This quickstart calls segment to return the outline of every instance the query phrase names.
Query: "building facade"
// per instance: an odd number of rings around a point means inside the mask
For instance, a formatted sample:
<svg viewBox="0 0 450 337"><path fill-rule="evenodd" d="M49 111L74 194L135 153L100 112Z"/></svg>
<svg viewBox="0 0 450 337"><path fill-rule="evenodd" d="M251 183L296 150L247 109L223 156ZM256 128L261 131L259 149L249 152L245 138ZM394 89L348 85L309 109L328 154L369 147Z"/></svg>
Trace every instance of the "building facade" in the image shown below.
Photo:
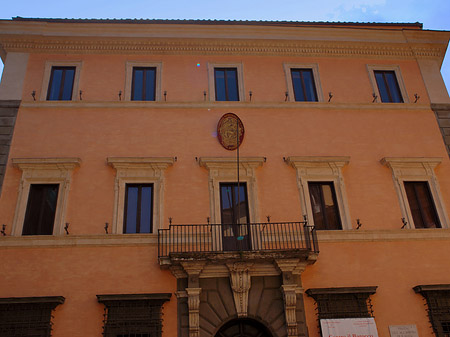
<svg viewBox="0 0 450 337"><path fill-rule="evenodd" d="M0 87L0 226L0 336L204 337L209 336L328 336L324 324L334 319L359 319L376 324L376 331L365 335L396 336L405 328L420 336L449 336L450 330L450 221L447 213L450 207L450 100L440 72L450 32L424 30L421 24L385 24L163 20L89 20L16 18L0 21L0 53L5 66Z"/></svg>

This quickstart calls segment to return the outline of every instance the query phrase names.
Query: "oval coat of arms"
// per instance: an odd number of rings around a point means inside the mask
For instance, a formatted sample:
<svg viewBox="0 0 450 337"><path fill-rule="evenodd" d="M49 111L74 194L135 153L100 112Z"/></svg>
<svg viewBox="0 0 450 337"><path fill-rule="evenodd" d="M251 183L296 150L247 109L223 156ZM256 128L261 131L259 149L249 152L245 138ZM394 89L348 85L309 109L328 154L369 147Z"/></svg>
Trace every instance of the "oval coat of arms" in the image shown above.
<svg viewBox="0 0 450 337"><path fill-rule="evenodd" d="M218 139L220 143L225 149L230 150L234 150L241 145L244 138L244 134L245 132L243 124L239 117L233 113L228 113L223 115L219 121L217 127L217 133ZM236 137L239 135L239 138Z"/></svg>

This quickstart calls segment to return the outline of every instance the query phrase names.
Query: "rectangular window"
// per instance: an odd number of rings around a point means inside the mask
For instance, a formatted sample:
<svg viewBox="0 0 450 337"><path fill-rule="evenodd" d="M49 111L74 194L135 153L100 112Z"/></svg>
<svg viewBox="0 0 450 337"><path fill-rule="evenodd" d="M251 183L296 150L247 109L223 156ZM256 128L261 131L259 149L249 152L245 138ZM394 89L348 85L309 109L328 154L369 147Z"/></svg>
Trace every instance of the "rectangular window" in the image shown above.
<svg viewBox="0 0 450 337"><path fill-rule="evenodd" d="M140 101L155 101L156 75L156 67L133 67L132 83L131 96L131 100Z"/></svg>
<svg viewBox="0 0 450 337"><path fill-rule="evenodd" d="M31 184L28 199L23 228L22 235L53 235L53 230L58 196L59 184Z"/></svg>
<svg viewBox="0 0 450 337"><path fill-rule="evenodd" d="M153 184L126 184L125 201L125 205L124 224L123 233L153 233Z"/></svg>
<svg viewBox="0 0 450 337"><path fill-rule="evenodd" d="M228 251L241 250L247 250L250 248L249 225L249 216L246 183L240 183L238 188L238 183L221 183L220 186L221 212L223 249Z"/></svg>
<svg viewBox="0 0 450 337"><path fill-rule="evenodd" d="M395 72L396 71L379 70L375 70L374 73L376 81L382 102L393 103L404 103L401 93L400 89Z"/></svg>
<svg viewBox="0 0 450 337"><path fill-rule="evenodd" d="M319 230L335 230L342 229L338 206L336 199L336 195L333 182L309 182L308 184L312 210L315 228Z"/></svg>
<svg viewBox="0 0 450 337"><path fill-rule="evenodd" d="M295 101L318 101L316 89L314 81L313 70L311 69L291 69L291 73L293 89L295 98Z"/></svg>
<svg viewBox="0 0 450 337"><path fill-rule="evenodd" d="M47 100L72 100L73 87L74 83L75 73L76 67L52 67L51 71L50 78L49 86L47 94Z"/></svg>
<svg viewBox="0 0 450 337"><path fill-rule="evenodd" d="M414 223L415 228L439 228L441 227L434 203L430 191L429 186L427 182L419 182L415 181L413 182L404 182L405 189L410 209Z"/></svg>
<svg viewBox="0 0 450 337"><path fill-rule="evenodd" d="M239 97L238 78L237 68L214 68L215 91L216 95L216 101L239 101Z"/></svg>

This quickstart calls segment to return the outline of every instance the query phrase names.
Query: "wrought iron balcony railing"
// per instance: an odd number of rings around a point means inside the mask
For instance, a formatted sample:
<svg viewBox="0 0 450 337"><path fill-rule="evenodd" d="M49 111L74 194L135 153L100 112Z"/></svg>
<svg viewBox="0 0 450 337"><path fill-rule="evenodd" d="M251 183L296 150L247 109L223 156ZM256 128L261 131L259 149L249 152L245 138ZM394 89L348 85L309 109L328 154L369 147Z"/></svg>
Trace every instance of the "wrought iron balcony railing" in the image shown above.
<svg viewBox="0 0 450 337"><path fill-rule="evenodd" d="M237 224L202 224L170 225L168 229L160 229L158 232L158 258L168 257L173 253L177 254L182 253L214 253L248 251L276 251L303 250L309 252L318 252L317 236L314 226L308 226L306 222L282 222L278 223L259 223Z"/></svg>

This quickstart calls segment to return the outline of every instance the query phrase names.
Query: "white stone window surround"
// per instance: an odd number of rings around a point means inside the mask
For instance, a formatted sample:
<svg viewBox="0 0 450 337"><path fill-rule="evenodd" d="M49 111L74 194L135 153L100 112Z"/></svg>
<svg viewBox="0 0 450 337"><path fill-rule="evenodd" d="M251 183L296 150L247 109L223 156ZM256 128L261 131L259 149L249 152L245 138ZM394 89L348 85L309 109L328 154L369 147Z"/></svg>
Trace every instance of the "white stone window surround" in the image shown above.
<svg viewBox="0 0 450 337"><path fill-rule="evenodd" d="M238 91L239 95L239 101L241 102L246 101L245 88L244 90L243 63L220 63L208 62L207 66L208 72L208 94L210 101L216 101L215 82L215 68L236 68L237 70ZM234 102L232 101L219 101L222 102Z"/></svg>
<svg viewBox="0 0 450 337"><path fill-rule="evenodd" d="M209 178L210 212L210 219L212 224L221 224L221 218L220 189L220 183L233 182L237 182L237 165L235 157L201 157L199 160L199 165L206 168L209 172ZM246 183L247 187L249 213L250 221L254 223L260 222L258 208L257 191L256 168L261 167L265 160L264 157L241 157L239 162L240 178L240 182Z"/></svg>
<svg viewBox="0 0 450 337"><path fill-rule="evenodd" d="M139 67L156 68L155 91L155 101L161 101L162 97L162 62L135 61L127 61L126 64L125 80L124 99L126 101L131 101L132 82L133 76L133 67ZM151 101L141 101L144 102L153 102ZM132 101L135 102L140 102L138 101Z"/></svg>
<svg viewBox="0 0 450 337"><path fill-rule="evenodd" d="M116 170L115 185L114 189L115 191L112 230L112 234L123 234L123 230L126 184L139 183L149 183L153 184L153 234L157 233L157 230L162 227L163 221L164 179L164 171L174 163L175 159L171 157L107 157L107 164L111 166Z"/></svg>
<svg viewBox="0 0 450 337"><path fill-rule="evenodd" d="M322 102L324 101L321 83L319 73L319 68L318 64L314 63L283 63L283 66L285 74L288 96L288 102L296 102L295 97L292 80L291 71L293 69L311 69L313 73L314 82L317 96L317 102ZM303 101L300 103L315 103L311 102Z"/></svg>
<svg viewBox="0 0 450 337"><path fill-rule="evenodd" d="M439 219L442 228L449 228L449 219L443 201L438 181L434 171L435 167L442 162L442 158L438 157L385 157L380 160L381 164L385 165L390 168L392 172L392 176L399 201L402 215L408 223L407 228L415 229L413 218L410 209L404 183L410 181L427 182L431 193L432 197Z"/></svg>
<svg viewBox="0 0 450 337"><path fill-rule="evenodd" d="M367 67L369 78L372 86L373 92L377 97L376 101L381 103L381 96L378 87L378 85L375 78L374 71L394 71L396 76L397 81L403 99L403 103L410 103L409 99L403 79L401 75L400 67L397 65L372 64L371 64L368 64ZM382 103L385 104L390 104L388 103ZM394 104L399 104L397 103L391 103Z"/></svg>
<svg viewBox="0 0 450 337"><path fill-rule="evenodd" d="M291 156L286 159L286 163L296 169L297 177L297 183L300 195L301 207L308 220L308 224L314 224L313 214L310 199L309 187L308 182L333 182L335 190L337 202L343 231L352 229L351 220L348 204L344 181L342 173L342 167L349 163L350 157L346 156L336 156L332 157L320 156Z"/></svg>
<svg viewBox="0 0 450 337"><path fill-rule="evenodd" d="M12 236L21 236L27 207L29 193L31 184L59 184L58 196L57 200L54 225L53 228L53 235L59 235L63 234L70 187L72 177L72 173L75 168L80 166L81 160L78 158L13 158L12 161L13 166L21 170L22 175L20 183L17 203L12 228Z"/></svg>
<svg viewBox="0 0 450 337"><path fill-rule="evenodd" d="M46 61L44 71L43 81L42 83L40 99L42 101L47 101L47 95L49 87L50 81L51 71L53 67L76 67L75 73L74 80L73 84L72 97L71 101L75 101L79 100L79 87L81 71L82 66L83 62L81 61ZM59 102L71 102L69 101L56 101Z"/></svg>

